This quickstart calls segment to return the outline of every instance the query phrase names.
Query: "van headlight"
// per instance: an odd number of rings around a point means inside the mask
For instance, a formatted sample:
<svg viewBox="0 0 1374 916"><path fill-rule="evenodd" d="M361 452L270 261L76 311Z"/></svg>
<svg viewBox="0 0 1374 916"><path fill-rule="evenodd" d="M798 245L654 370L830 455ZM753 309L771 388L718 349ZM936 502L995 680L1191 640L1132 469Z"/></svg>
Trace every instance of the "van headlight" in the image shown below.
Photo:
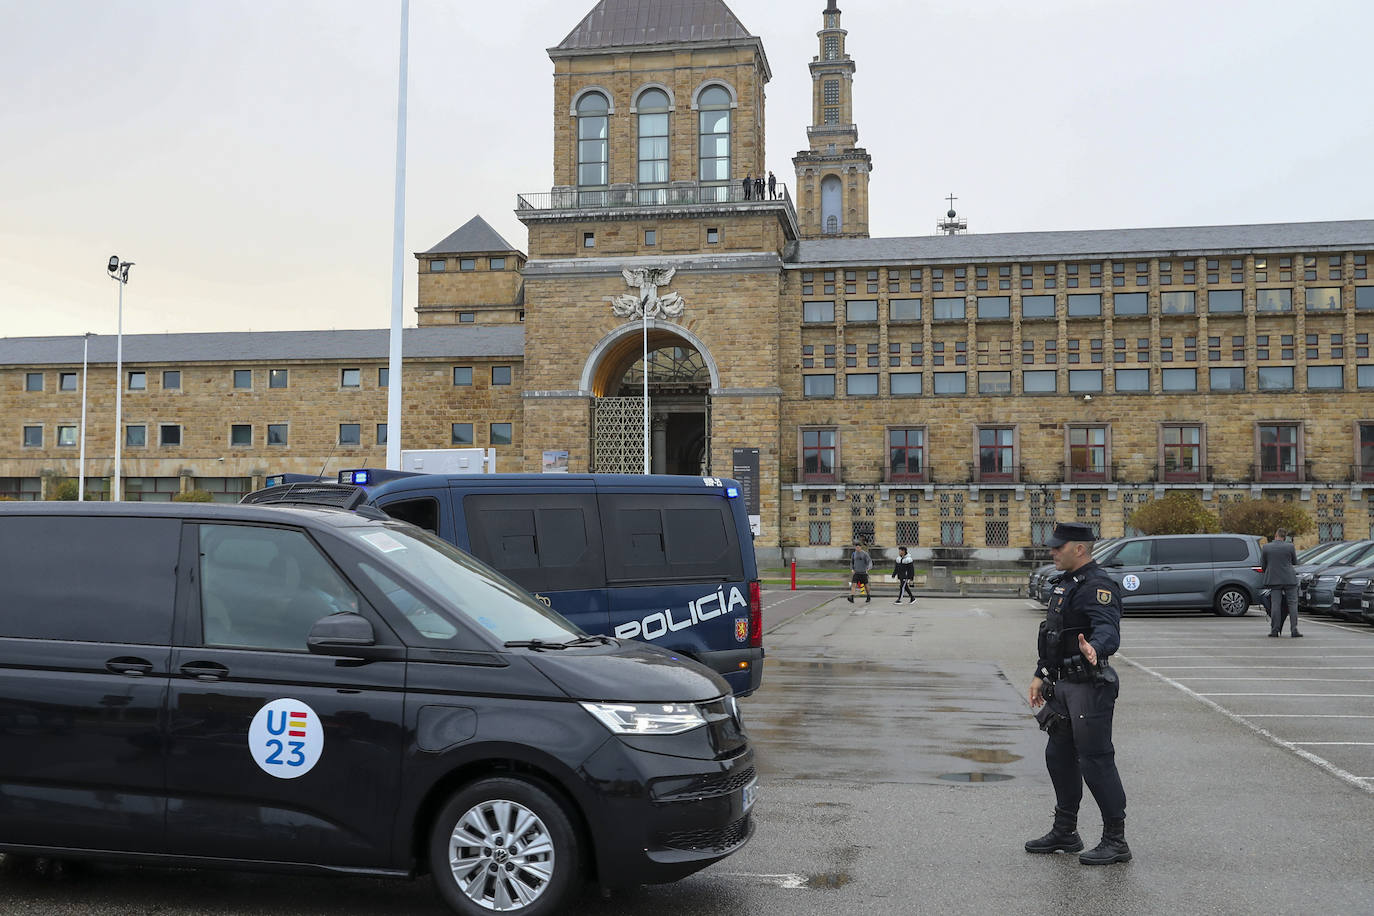
<svg viewBox="0 0 1374 916"><path fill-rule="evenodd" d="M706 724L705 719L695 705L685 704L653 704L597 703L584 702L579 704L612 732L619 735L673 735L686 732Z"/></svg>

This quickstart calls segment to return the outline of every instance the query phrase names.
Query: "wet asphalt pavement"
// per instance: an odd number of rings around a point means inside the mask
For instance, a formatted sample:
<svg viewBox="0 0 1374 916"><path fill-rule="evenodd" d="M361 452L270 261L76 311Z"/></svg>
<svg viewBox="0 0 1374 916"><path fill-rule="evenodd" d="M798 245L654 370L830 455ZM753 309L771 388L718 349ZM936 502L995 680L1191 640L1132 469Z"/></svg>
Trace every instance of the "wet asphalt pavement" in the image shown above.
<svg viewBox="0 0 1374 916"><path fill-rule="evenodd" d="M768 654L762 690L741 705L758 749L761 787L755 838L738 854L678 884L618 892L607 901L590 894L569 916L876 913L1365 914L1374 907L1374 629L1304 620L1305 640L1271 639L1257 611L1235 620L1203 615L1146 615L1125 620L1115 746L1129 801L1127 833L1136 861L1103 868L1082 868L1074 856L1028 856L1020 844L1047 829L1053 800L1042 757L1044 743L1023 697L1034 659L1034 634L1041 612L1024 599L919 599L913 607L883 598L851 605L833 592L765 592ZM7 868L0 876L0 912L32 914L444 914L427 883L43 864L41 869ZM1101 823L1087 798L1081 828L1091 846Z"/></svg>

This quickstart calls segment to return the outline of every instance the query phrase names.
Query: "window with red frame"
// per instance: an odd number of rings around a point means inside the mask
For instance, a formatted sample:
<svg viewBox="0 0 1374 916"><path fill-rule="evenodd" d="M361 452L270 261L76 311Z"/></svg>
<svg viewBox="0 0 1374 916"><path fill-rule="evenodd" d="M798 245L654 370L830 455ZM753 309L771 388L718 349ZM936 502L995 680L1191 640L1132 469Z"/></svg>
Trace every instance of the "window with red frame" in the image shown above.
<svg viewBox="0 0 1374 916"><path fill-rule="evenodd" d="M1201 428L1197 426L1166 426L1163 430L1163 469L1166 480L1193 480L1199 478L1201 462Z"/></svg>
<svg viewBox="0 0 1374 916"><path fill-rule="evenodd" d="M1069 430L1070 468L1074 480L1103 480L1106 475L1106 427L1077 427Z"/></svg>
<svg viewBox="0 0 1374 916"><path fill-rule="evenodd" d="M890 429L889 434L889 460L890 476L892 480L918 480L924 477L926 468L924 459L925 443L925 429Z"/></svg>
<svg viewBox="0 0 1374 916"><path fill-rule="evenodd" d="M1002 427L979 429L979 476L981 481L1000 480L1013 480L1015 464L1014 429Z"/></svg>
<svg viewBox="0 0 1374 916"><path fill-rule="evenodd" d="M1374 480L1374 423L1360 423L1359 430L1360 465L1359 472L1360 478L1364 480Z"/></svg>
<svg viewBox="0 0 1374 916"><path fill-rule="evenodd" d="M803 473L807 479L826 480L833 480L835 475L836 430L803 430Z"/></svg>
<svg viewBox="0 0 1374 916"><path fill-rule="evenodd" d="M1266 425L1259 426L1260 440L1260 471L1263 478L1273 480L1295 480L1298 475L1298 429L1296 425Z"/></svg>

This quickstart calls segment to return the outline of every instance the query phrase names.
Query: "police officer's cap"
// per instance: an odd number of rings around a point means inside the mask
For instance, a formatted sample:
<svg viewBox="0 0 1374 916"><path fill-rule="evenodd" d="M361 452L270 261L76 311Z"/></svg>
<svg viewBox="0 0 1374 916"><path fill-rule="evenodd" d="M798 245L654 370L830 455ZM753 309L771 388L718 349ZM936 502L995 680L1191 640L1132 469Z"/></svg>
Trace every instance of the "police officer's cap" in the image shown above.
<svg viewBox="0 0 1374 916"><path fill-rule="evenodd" d="M1096 538L1090 526L1076 523L1058 523L1053 530L1052 534L1047 541L1048 546L1058 548L1069 542L1094 542Z"/></svg>

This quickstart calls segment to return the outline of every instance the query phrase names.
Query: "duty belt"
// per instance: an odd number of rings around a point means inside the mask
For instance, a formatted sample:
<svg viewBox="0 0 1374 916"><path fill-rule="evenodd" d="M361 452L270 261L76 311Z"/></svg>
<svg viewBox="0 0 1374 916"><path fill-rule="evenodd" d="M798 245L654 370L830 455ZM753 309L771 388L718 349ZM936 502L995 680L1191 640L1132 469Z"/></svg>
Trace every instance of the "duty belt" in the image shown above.
<svg viewBox="0 0 1374 916"><path fill-rule="evenodd" d="M1090 665L1081 656L1063 659L1061 665L1050 671L1051 679L1058 681L1062 680L1074 683L1089 683L1099 679L1103 671L1111 667L1106 657L1100 659L1096 665Z"/></svg>

